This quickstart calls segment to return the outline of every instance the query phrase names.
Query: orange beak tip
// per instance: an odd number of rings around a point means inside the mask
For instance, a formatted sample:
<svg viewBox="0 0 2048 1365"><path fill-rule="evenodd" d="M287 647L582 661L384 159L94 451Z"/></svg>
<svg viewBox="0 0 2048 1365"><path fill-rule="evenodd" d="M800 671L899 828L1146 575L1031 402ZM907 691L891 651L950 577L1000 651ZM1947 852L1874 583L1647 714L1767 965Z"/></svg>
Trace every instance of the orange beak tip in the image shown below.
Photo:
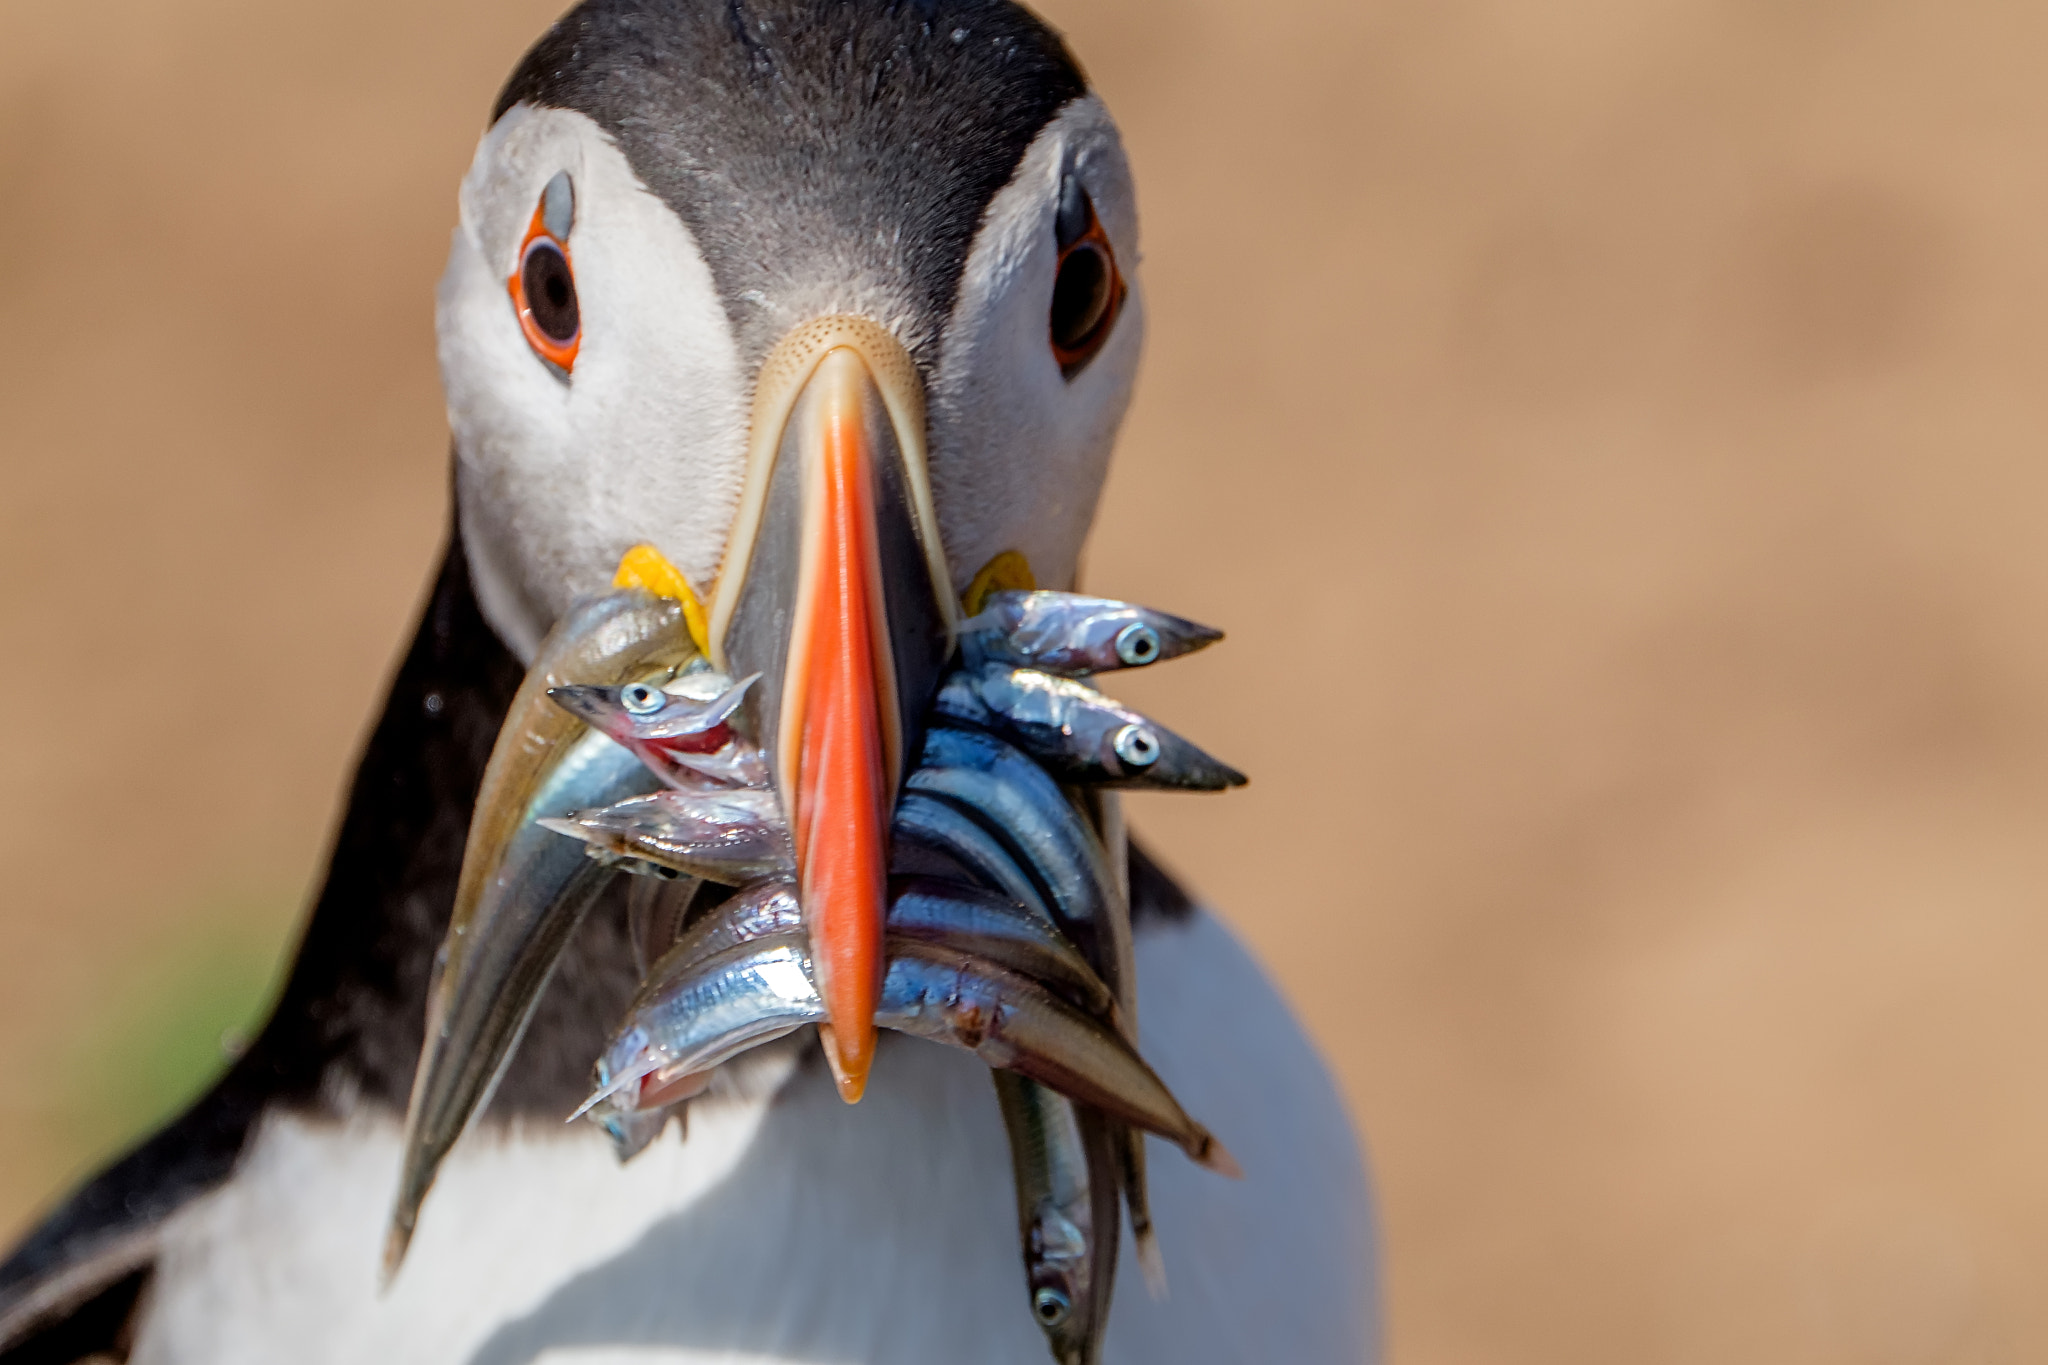
<svg viewBox="0 0 2048 1365"><path fill-rule="evenodd" d="M858 1104L863 1097L873 1060L875 1032L871 1024L864 1030L851 1031L857 1034L864 1033L851 1048L842 1046L842 1033L829 1024L820 1025L820 1034L826 1057L842 1100L849 1105Z"/></svg>

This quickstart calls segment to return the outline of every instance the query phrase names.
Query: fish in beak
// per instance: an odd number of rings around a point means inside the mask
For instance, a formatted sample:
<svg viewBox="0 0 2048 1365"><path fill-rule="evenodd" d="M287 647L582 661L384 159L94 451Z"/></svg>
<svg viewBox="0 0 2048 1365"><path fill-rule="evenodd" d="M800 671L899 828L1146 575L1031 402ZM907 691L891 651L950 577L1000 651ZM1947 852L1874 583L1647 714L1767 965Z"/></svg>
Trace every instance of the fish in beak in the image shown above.
<svg viewBox="0 0 2048 1365"><path fill-rule="evenodd" d="M729 676L762 675L745 709L791 824L800 900L826 1020L820 1031L840 1095L850 1104L861 1098L874 1057L892 816L922 720L954 642L958 613L933 505L926 459L923 379L898 341L878 324L857 317L828 317L803 325L783 340L763 364L756 390L745 487L710 611L711 661Z"/></svg>
<svg viewBox="0 0 2048 1365"><path fill-rule="evenodd" d="M629 751L596 734L583 733L577 719L548 698L549 689L565 681L663 681L694 654L681 603L636 588L581 603L567 614L545 642L511 707L487 766L473 811L451 921L430 989L426 1036L407 1112L403 1167L383 1258L386 1282L398 1271L441 1160L494 1091L566 942L603 887L603 869L538 821L644 792L656 781Z"/></svg>

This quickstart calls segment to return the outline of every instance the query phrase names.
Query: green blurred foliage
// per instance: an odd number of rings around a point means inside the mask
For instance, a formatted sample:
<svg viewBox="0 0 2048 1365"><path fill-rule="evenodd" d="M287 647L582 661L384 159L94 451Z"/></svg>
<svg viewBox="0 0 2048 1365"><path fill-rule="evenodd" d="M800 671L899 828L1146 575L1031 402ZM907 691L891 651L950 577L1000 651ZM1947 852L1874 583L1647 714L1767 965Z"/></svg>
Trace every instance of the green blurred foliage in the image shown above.
<svg viewBox="0 0 2048 1365"><path fill-rule="evenodd" d="M273 1002L283 964L282 928L290 918L240 906L185 920L180 935L110 961L103 1008L86 1013L72 1039L50 1115L82 1171L92 1169L178 1113L220 1076L261 1026Z"/></svg>

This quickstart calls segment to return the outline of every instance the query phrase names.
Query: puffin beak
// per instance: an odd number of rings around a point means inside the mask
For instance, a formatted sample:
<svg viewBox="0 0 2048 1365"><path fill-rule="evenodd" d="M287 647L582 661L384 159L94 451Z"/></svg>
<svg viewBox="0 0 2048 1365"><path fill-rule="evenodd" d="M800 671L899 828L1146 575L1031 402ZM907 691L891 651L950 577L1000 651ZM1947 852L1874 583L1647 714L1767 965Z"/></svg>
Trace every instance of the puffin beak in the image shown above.
<svg viewBox="0 0 2048 1365"><path fill-rule="evenodd" d="M757 384L746 486L714 596L709 629L713 662L734 676L762 673L747 719L767 754L794 838L799 890L820 995L826 1008L825 1050L843 1099L858 1102L873 1060L892 815L922 719L953 641L958 612L932 505L926 462L923 383L907 353L883 328L863 318L833 317L806 324L784 339L764 364Z"/></svg>

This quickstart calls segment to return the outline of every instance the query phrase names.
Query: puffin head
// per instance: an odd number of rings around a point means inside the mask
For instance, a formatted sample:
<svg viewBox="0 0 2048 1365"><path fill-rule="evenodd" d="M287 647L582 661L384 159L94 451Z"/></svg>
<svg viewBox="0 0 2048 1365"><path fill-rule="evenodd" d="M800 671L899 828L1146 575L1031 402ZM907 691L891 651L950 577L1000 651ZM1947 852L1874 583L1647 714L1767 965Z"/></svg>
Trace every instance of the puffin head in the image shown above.
<svg viewBox="0 0 2048 1365"><path fill-rule="evenodd" d="M439 351L454 438L459 526L485 619L524 661L575 598L608 588L625 552L651 544L703 602L700 647L733 677L760 673L747 706L796 836L799 886L829 1019L827 1054L845 1095L858 1098L872 1054L890 814L970 585L995 577L1071 588L1139 357L1144 319L1132 182L1114 124L1055 32L1006 0L588 0L557 23L511 77L467 176L438 310Z"/></svg>

